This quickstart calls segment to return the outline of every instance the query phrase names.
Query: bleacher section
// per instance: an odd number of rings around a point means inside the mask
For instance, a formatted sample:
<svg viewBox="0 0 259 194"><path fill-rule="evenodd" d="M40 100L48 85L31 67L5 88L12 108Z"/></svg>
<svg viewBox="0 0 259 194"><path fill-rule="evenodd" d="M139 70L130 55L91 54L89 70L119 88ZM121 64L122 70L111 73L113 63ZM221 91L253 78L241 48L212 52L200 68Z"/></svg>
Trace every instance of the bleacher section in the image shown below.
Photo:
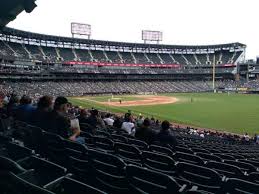
<svg viewBox="0 0 259 194"><path fill-rule="evenodd" d="M204 138L194 135L189 135L186 129L177 128L172 131L178 142L177 146L157 142L150 145L112 127L107 129L97 128L92 134L86 126L82 124L81 134L87 141L85 145L66 140L55 134L49 133L39 128L17 121L7 130L1 126L0 177L0 192L11 194L17 193L24 194L30 193L55 194L61 194L74 192L78 194L93 193L169 193L204 194L214 193L227 194L244 193L254 194L258 192L259 188L258 170L259 166L259 147L254 145L241 145L241 142L231 138L225 138L209 135ZM157 127L153 127L154 132L159 129ZM2 119L2 123L6 122Z"/></svg>
<svg viewBox="0 0 259 194"><path fill-rule="evenodd" d="M35 96L43 95L47 93L54 96L62 95L65 96L79 96L89 94L108 94L112 93L117 94L136 94L145 92L164 93L187 92L204 92L212 90L210 83L199 81L194 82L186 81L174 81L176 82L168 81L105 81L87 81L77 82L72 82L4 82L0 83L1 88L6 94L9 93L16 92L20 95L26 94L31 96Z"/></svg>

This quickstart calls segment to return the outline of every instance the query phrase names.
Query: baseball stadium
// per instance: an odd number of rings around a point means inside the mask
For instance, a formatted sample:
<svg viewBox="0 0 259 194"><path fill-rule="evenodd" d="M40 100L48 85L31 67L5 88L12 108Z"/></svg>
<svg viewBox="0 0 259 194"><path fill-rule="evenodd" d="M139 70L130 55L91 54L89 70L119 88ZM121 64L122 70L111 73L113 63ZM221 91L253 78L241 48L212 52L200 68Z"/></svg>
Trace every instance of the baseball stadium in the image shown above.
<svg viewBox="0 0 259 194"><path fill-rule="evenodd" d="M91 24L71 23L72 37L65 37L7 27L10 22L23 11L30 13L37 7L37 0L9 0L9 3L0 1L0 99L1 103L0 114L1 118L0 129L0 194L58 194L73 193L77 194L96 193L158 193L205 194L209 193L226 194L254 194L259 193L259 101L259 60L246 60L247 44L238 42L206 45L183 45L163 44L163 31L142 30L142 43L132 43L126 40L122 41L96 40L91 38Z"/></svg>

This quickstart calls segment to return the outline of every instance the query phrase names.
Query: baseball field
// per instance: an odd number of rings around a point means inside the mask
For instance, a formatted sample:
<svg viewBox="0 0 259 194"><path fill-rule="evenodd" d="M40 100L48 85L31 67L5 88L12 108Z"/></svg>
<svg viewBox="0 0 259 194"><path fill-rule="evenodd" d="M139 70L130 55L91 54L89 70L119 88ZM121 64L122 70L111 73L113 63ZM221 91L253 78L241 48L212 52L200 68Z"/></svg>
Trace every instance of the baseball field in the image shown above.
<svg viewBox="0 0 259 194"><path fill-rule="evenodd" d="M153 116L161 120L165 119L180 124L185 124L190 126L224 131L241 134L247 132L251 135L259 132L259 95L231 94L198 93L197 93L184 93L179 94L144 95L118 96L109 95L105 96L81 97L74 97L69 100L74 104L83 107L90 108L94 107L103 110L105 110L117 113L124 113L130 110L133 114L137 115L141 114L149 117Z"/></svg>

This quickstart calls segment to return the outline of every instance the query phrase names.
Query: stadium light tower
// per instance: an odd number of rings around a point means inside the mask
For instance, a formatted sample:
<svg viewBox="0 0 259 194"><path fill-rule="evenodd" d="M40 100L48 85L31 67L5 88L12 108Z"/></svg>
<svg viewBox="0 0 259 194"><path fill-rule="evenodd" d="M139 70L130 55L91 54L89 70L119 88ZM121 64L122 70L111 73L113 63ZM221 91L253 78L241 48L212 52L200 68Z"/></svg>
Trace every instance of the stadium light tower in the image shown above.
<svg viewBox="0 0 259 194"><path fill-rule="evenodd" d="M163 38L163 33L160 31L154 31L146 30L142 30L142 40L144 40L144 43L151 42L157 42L158 45L162 40Z"/></svg>
<svg viewBox="0 0 259 194"><path fill-rule="evenodd" d="M77 35L81 36L85 36L88 37L89 40L91 36L91 25L87 24L78 23L72 22L71 25L71 33L73 38Z"/></svg>

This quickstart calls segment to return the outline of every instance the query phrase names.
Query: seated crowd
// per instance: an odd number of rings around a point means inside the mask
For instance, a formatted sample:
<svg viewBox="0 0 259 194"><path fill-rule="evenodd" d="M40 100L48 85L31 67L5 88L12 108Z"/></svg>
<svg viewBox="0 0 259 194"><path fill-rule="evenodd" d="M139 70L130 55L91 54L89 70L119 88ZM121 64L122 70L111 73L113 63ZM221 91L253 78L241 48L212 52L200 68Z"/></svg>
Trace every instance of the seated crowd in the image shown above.
<svg viewBox="0 0 259 194"><path fill-rule="evenodd" d="M111 128L115 129L119 133L125 133L140 140L144 141L149 144L156 141L174 145L175 146L177 142L170 129L170 124L168 121L164 121L160 125L160 121L156 120L152 117L151 119L145 118L140 114L138 118L134 118L130 111L123 117L116 115L112 115L111 113L101 112L93 108L90 110L80 108L76 106L75 107L64 97L58 97L54 100L52 96L44 96L40 98L36 104L32 104L32 101L30 97L25 95L20 98L16 95L12 95L6 104L3 109L7 116L11 117L17 120L25 122L31 125L39 127L44 130L59 135L64 138L81 143L85 143L84 137L80 137L80 126L87 124L89 132L94 134L96 129L100 128L104 130Z"/></svg>

